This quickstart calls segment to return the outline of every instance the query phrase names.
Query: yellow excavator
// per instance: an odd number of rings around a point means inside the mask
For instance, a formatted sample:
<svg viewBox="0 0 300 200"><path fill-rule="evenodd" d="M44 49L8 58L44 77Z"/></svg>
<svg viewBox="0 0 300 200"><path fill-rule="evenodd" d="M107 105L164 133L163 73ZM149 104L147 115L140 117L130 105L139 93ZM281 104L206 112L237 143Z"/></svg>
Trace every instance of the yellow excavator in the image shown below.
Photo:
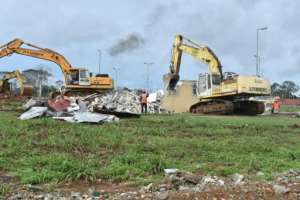
<svg viewBox="0 0 300 200"><path fill-rule="evenodd" d="M56 63L61 69L64 75L65 83L65 93L73 93L80 92L84 93L97 92L103 92L111 90L114 88L113 79L106 74L101 74L94 76L90 73L87 68L81 68L73 67L64 56L52 50L46 48L42 48L32 44L26 43L20 39L15 39L10 42L1 46L0 47L0 58L14 54L14 53L46 60ZM21 46L26 45L31 48L25 48Z"/></svg>
<svg viewBox="0 0 300 200"><path fill-rule="evenodd" d="M176 113L176 100L178 104L184 104L183 107L188 111L193 113L210 114L247 114L252 115L264 113L264 106L263 102L252 100L249 97L270 95L271 91L270 85L268 81L258 76L244 76L231 72L222 73L222 66L218 58L210 48L206 46L198 44L189 39L185 38L181 35L176 35L173 47L170 68L170 72L164 75L164 81L166 85L167 94L166 98L171 97L173 104L166 105L166 107L172 110L172 106ZM189 93L188 96L180 97L180 93L176 93L176 90L180 90L181 85L177 84L180 79L179 75L180 71L181 59L183 52L208 65L208 72L199 75L198 80L189 85L189 88L185 88L185 91L189 89L194 92ZM188 102L185 105L184 102Z"/></svg>
<svg viewBox="0 0 300 200"><path fill-rule="evenodd" d="M16 79L18 82L20 86L20 96L32 96L33 91L33 87L29 85L26 84L26 80L25 79L19 70L15 70L17 71L7 72L6 72L0 80L0 93L2 94L9 95L9 97L11 93L10 89L9 80Z"/></svg>

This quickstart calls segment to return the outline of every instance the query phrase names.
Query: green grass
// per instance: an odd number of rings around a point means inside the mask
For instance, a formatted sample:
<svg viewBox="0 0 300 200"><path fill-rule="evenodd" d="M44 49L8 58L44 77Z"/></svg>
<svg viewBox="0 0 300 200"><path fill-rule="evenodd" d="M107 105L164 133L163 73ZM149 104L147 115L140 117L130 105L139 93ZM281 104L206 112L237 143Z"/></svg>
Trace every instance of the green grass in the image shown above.
<svg viewBox="0 0 300 200"><path fill-rule="evenodd" d="M4 184L0 183L0 198L6 196L10 191L11 190L8 184Z"/></svg>
<svg viewBox="0 0 300 200"><path fill-rule="evenodd" d="M22 108L22 104L20 104L20 102L14 100L0 99L0 110L3 111L3 110L6 111L12 111L21 110Z"/></svg>
<svg viewBox="0 0 300 200"><path fill-rule="evenodd" d="M98 125L80 124L72 124L47 118L36 119L25 121L18 120L15 112L0 112L0 170L6 171L11 175L19 178L22 183L30 183L35 184L71 180L87 180L92 181L99 178L117 181L133 181L141 183L149 181L158 180L163 177L163 168L176 168L193 172L201 172L220 175L228 175L236 172L251 175L260 170L265 173L265 178L271 178L272 174L294 168L300 168L300 131L299 127L300 123L299 118L277 117L245 117L195 116L187 114L170 116L149 115L136 119L124 119L118 123Z"/></svg>
<svg viewBox="0 0 300 200"><path fill-rule="evenodd" d="M280 109L281 112L300 112L300 106L292 106L282 105Z"/></svg>

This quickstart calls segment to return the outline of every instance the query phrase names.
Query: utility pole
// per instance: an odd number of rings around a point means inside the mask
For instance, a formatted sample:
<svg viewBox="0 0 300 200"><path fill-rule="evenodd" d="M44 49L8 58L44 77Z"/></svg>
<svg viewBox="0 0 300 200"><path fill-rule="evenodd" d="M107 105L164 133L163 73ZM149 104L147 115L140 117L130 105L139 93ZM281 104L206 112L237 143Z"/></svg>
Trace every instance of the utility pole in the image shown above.
<svg viewBox="0 0 300 200"><path fill-rule="evenodd" d="M98 72L100 75L101 71L100 69L101 69L102 53L102 52L99 48L98 50L99 57L99 61L98 65L99 63L98 68Z"/></svg>
<svg viewBox="0 0 300 200"><path fill-rule="evenodd" d="M120 68L114 67L113 66L113 70L115 71L115 88L117 88L118 80L118 71L120 71Z"/></svg>
<svg viewBox="0 0 300 200"><path fill-rule="evenodd" d="M256 60L256 75L259 76L260 74L260 62L261 58L259 54L259 31L263 31L268 29L268 27L263 27L261 28L257 28L257 30L255 31L257 31L256 46L256 56L255 54Z"/></svg>
<svg viewBox="0 0 300 200"><path fill-rule="evenodd" d="M149 75L150 77L149 71L149 67L155 63L151 62L144 62L144 63L146 66L146 78L147 92L151 91L150 90L150 78Z"/></svg>

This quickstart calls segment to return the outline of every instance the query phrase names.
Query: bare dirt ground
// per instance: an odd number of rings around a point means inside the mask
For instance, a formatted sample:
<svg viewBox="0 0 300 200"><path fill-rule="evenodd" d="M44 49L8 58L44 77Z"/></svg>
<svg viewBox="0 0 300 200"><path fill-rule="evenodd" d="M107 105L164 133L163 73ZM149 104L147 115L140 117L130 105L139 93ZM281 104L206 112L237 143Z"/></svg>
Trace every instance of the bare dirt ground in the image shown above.
<svg viewBox="0 0 300 200"><path fill-rule="evenodd" d="M269 199L271 200L276 199L300 199L300 170L290 170L278 175L275 180L269 182L265 181L259 181L249 180L241 174L236 174L230 177L222 177L194 174L186 172L166 175L163 181L157 184L151 184L141 187L128 182L116 183L99 180L95 182L91 183L84 181L80 181L56 184L36 185L22 185L14 178L12 178L2 171L0 173L0 183L9 186L9 190L3 199L13 200L22 199L105 199L124 200L139 199L150 200L154 199L163 200L170 199L174 200L217 199Z"/></svg>

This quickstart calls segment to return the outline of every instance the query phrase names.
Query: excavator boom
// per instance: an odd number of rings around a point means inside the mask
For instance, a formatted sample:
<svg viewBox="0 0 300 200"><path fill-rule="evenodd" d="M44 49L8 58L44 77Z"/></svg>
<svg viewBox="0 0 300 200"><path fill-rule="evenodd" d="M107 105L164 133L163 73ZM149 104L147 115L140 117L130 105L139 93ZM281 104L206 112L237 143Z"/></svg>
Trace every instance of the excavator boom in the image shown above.
<svg viewBox="0 0 300 200"><path fill-rule="evenodd" d="M0 58L7 56L9 56L15 53L23 55L37 58L50 61L56 63L61 69L64 74L69 72L72 67L70 63L65 59L65 57L58 53L52 50L44 48L41 48L37 46L33 45L29 43L25 43L20 39L14 39L14 40L0 47ZM25 45L31 47L35 49L23 48L20 46Z"/></svg>
<svg viewBox="0 0 300 200"><path fill-rule="evenodd" d="M170 68L170 73L165 75L164 79L168 89L170 90L174 90L176 85L180 78L179 74L180 72L181 58L183 53L186 53L208 65L209 69L209 72L213 74L218 74L221 78L222 80L222 68L221 64L219 60L215 54L209 47L200 45L186 38L185 38L181 35L176 35L175 40L173 45L171 61Z"/></svg>

